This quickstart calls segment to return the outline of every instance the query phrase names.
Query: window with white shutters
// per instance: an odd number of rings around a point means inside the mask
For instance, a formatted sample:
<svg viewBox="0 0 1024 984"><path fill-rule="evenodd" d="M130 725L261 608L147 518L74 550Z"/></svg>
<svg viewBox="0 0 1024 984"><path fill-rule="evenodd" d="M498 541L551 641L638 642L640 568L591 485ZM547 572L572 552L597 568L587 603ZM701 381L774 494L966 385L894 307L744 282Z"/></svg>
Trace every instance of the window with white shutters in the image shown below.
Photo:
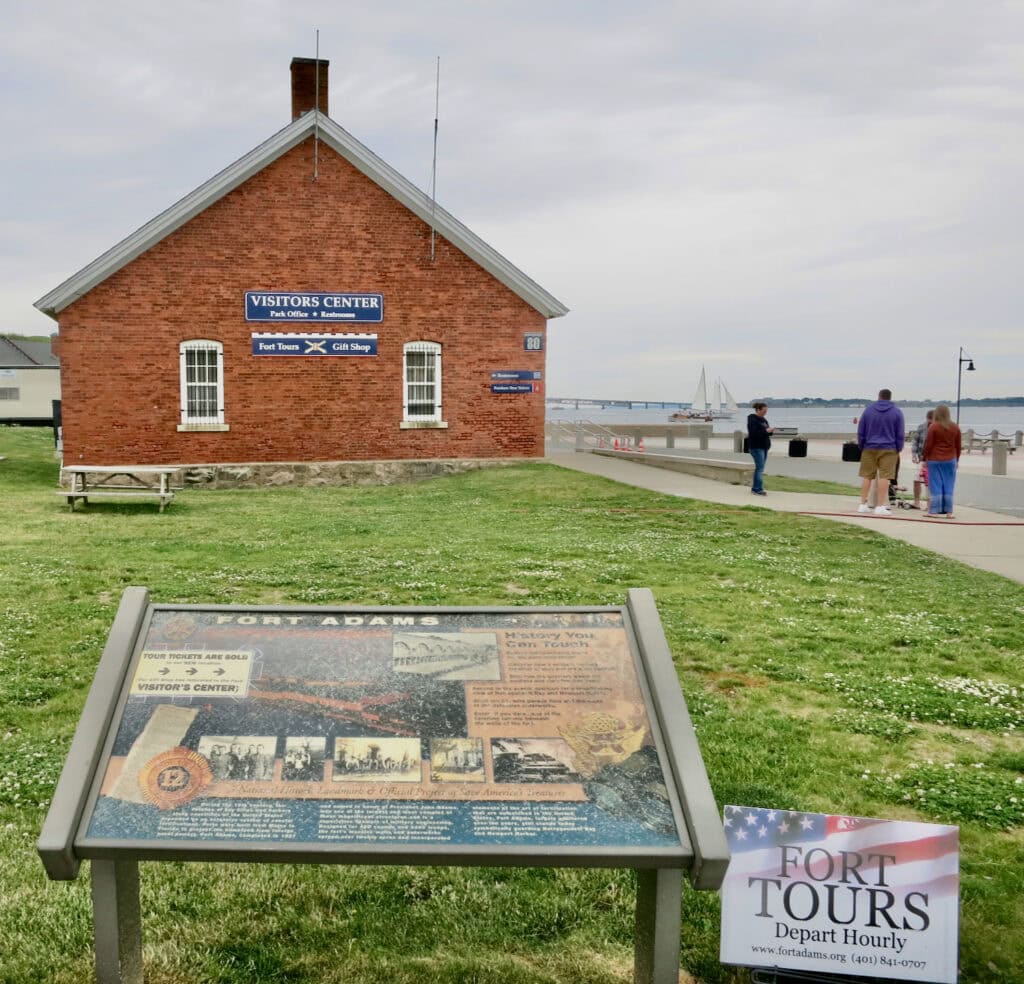
<svg viewBox="0 0 1024 984"><path fill-rule="evenodd" d="M180 429L203 429L207 428L226 429L225 421L223 375L223 347L220 342L205 340L191 340L180 343Z"/></svg>
<svg viewBox="0 0 1024 984"><path fill-rule="evenodd" d="M403 403L403 421L409 424L442 425L442 360L440 343L418 341L405 344L403 351L403 370L404 380Z"/></svg>

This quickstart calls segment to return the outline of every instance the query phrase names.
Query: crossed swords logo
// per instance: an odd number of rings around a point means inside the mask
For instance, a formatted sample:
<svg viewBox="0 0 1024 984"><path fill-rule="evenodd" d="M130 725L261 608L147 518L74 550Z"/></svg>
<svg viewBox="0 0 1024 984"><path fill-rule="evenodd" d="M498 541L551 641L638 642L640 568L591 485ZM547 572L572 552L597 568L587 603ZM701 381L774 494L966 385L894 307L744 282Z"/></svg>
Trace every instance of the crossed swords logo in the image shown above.
<svg viewBox="0 0 1024 984"><path fill-rule="evenodd" d="M305 341L307 346L306 351L302 354L322 354L327 355L324 345L326 344L326 340L319 340L319 341L307 339Z"/></svg>

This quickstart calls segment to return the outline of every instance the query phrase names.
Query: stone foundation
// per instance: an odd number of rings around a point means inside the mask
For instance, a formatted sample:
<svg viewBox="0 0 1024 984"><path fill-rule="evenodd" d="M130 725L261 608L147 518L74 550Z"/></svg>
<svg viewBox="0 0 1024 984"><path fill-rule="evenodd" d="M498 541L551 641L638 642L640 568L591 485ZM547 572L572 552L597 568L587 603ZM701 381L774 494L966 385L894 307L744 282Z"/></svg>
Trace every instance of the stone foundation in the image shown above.
<svg viewBox="0 0 1024 984"><path fill-rule="evenodd" d="M326 486L364 486L401 484L491 467L505 467L543 459L429 459L423 460L339 461L334 462L185 465L173 476L172 484L176 487L217 489L296 486L301 487Z"/></svg>

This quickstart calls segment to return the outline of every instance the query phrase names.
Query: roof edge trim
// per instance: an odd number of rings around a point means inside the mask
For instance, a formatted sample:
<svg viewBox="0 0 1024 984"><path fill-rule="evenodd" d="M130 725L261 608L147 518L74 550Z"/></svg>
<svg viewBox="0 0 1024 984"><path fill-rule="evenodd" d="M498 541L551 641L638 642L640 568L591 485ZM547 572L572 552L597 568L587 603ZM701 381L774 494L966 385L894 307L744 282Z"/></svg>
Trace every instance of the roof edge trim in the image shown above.
<svg viewBox="0 0 1024 984"><path fill-rule="evenodd" d="M316 127L321 139L359 170L548 319L568 314L568 308L485 242L330 118L314 110L298 118L162 212L35 302L35 308L55 319L68 306L312 134Z"/></svg>

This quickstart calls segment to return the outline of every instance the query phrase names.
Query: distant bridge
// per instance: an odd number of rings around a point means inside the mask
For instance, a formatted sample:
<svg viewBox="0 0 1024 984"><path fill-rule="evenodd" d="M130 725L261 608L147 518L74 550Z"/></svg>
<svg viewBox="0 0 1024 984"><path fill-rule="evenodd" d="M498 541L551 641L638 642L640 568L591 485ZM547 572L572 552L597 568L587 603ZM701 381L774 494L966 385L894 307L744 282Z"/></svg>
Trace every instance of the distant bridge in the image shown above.
<svg viewBox="0 0 1024 984"><path fill-rule="evenodd" d="M622 400L583 398L569 398L547 397L545 403L547 407L570 409L601 409L610 408L643 409L688 409L693 405L688 402L656 401L652 400Z"/></svg>

